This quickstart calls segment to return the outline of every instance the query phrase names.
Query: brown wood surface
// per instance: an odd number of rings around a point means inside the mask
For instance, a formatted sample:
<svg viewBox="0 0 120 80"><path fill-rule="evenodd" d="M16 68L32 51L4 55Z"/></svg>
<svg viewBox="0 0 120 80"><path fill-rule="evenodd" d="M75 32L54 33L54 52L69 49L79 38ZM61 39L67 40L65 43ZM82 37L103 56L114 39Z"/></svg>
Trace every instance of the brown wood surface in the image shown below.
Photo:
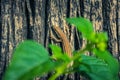
<svg viewBox="0 0 120 80"><path fill-rule="evenodd" d="M108 45L108 49L119 61L120 59L120 0L0 0L0 80L1 80L2 76L4 73L8 64L9 63L14 49L17 45L18 43L27 39L31 39L36 41L40 43L48 49L48 44L50 43L54 43L60 45L59 43L53 42L55 41L48 39L50 38L50 34L51 28L53 25L58 25L63 31L66 35L70 42L72 49L73 50L77 50L85 46L86 42L85 40L79 37L80 33L73 27L67 25L65 21L65 18L70 17L77 17L81 16L87 18L93 22L94 27L95 31L107 31L109 38ZM79 80L79 75L75 75L73 79L74 80Z"/></svg>

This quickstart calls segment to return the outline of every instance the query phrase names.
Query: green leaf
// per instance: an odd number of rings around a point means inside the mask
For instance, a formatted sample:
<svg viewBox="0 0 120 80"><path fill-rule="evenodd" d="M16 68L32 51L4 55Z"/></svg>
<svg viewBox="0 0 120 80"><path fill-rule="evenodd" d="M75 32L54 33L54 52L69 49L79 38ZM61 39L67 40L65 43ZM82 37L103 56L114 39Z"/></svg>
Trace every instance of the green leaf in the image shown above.
<svg viewBox="0 0 120 80"><path fill-rule="evenodd" d="M105 50L106 51L101 51L95 48L94 47L93 52L98 58L99 58L103 60L108 64L108 68L109 68L112 74L114 79L112 80L118 80L119 66L120 68L119 63L117 60L117 59L114 58L109 52Z"/></svg>
<svg viewBox="0 0 120 80"><path fill-rule="evenodd" d="M96 38L100 41L98 42L102 42L106 41L104 42L108 41L108 36L106 32L99 32L99 34L98 32L96 36L98 36Z"/></svg>
<svg viewBox="0 0 120 80"><path fill-rule="evenodd" d="M78 71L86 77L87 76L89 76L87 77L91 79L89 80L114 80L112 78L112 74L110 73L110 69L109 69L107 64L102 60L91 56L82 55L82 57L81 55L82 61L80 58L80 64L78 70Z"/></svg>
<svg viewBox="0 0 120 80"><path fill-rule="evenodd" d="M100 33L93 32L91 35L89 40L94 43L105 42L109 41L108 40L108 37L106 32L98 32Z"/></svg>
<svg viewBox="0 0 120 80"><path fill-rule="evenodd" d="M50 47L53 53L52 56L52 58L55 58L57 60L61 60L65 62L66 61L70 61L70 58L64 53L62 51L60 47L56 45L52 44L48 47Z"/></svg>
<svg viewBox="0 0 120 80"><path fill-rule="evenodd" d="M66 21L71 24L75 26L76 28L77 26L78 31L81 32L84 37L88 39L90 38L90 36L94 31L92 23L87 19L80 17L78 18L67 18Z"/></svg>
<svg viewBox="0 0 120 80"><path fill-rule="evenodd" d="M19 80L28 80L32 79L33 80L33 76L34 77L38 76L36 77L40 76L39 77L43 75L44 74L46 74L51 71L54 71L56 67L60 65L60 63L59 62L55 62L52 60L48 60L48 61L42 64L41 64L38 66L32 69L28 72L26 73L28 74L24 74Z"/></svg>
<svg viewBox="0 0 120 80"><path fill-rule="evenodd" d="M30 40L26 41L25 41L19 44L15 50L13 54L13 56L11 62L8 67L4 77L4 80L29 80L38 75L38 71L41 76L44 72L44 70L45 68L48 72L50 67L55 65L51 62L50 63L50 59L48 53L45 48L41 45L33 41L28 41ZM50 64L49 64L50 66L46 65L47 63L48 65L48 60Z"/></svg>

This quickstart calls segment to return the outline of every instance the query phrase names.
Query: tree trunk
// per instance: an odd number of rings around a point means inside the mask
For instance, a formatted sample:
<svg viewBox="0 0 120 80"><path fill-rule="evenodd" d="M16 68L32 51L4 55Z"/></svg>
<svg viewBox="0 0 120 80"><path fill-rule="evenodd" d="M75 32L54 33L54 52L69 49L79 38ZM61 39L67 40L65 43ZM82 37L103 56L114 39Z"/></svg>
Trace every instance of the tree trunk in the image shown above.
<svg viewBox="0 0 120 80"><path fill-rule="evenodd" d="M68 25L65 21L65 18L72 17L79 17L81 16L87 18L93 22L94 27L95 31L107 31L109 38L108 45L108 49L113 55L115 57L120 61L120 0L0 0L0 49L0 80L1 80L2 77L9 63L14 49L19 43L19 42L23 41L27 39L31 39L37 41L48 49L48 44L51 43L59 44L50 39L50 36L51 26L56 25L58 25L63 31L67 36L69 40L72 47L72 50L77 50L85 46L86 42L85 40L80 38L80 33L73 27L68 27ZM75 74L77 75L72 75L72 80L79 80L80 78L79 74ZM45 76L43 79L44 80ZM83 80L85 79L80 79Z"/></svg>

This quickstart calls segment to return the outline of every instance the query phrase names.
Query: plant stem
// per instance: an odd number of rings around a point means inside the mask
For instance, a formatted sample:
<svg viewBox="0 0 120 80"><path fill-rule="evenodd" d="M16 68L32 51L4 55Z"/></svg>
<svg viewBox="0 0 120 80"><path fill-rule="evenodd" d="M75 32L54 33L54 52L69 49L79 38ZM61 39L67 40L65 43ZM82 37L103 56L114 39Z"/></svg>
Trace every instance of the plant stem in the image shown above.
<svg viewBox="0 0 120 80"><path fill-rule="evenodd" d="M76 53L71 59L73 61L79 58L80 56L80 54L82 54L86 51L90 51L91 48L92 50L93 44L89 43L90 44L87 44L85 48L81 50L81 49L78 51ZM91 47L90 48L90 46L91 46Z"/></svg>
<svg viewBox="0 0 120 80"><path fill-rule="evenodd" d="M49 80L54 80L62 74L64 74L65 73L67 69L66 69L68 64L70 63L64 63L64 64L56 68L56 73L49 78Z"/></svg>
<svg viewBox="0 0 120 80"><path fill-rule="evenodd" d="M67 66L72 62L80 57L80 54L83 53L89 49L89 47L87 45L85 48L76 52L78 54L76 54L72 57L70 62L65 63L57 68L56 69L56 73L49 78L49 80L54 80L61 75L67 72L66 71L67 69L65 68L69 68ZM91 46L92 46L92 45L91 44ZM59 72L59 70L60 70L60 71Z"/></svg>
<svg viewBox="0 0 120 80"><path fill-rule="evenodd" d="M61 75L58 73L57 73L55 74L48 79L49 80L54 80L59 76Z"/></svg>

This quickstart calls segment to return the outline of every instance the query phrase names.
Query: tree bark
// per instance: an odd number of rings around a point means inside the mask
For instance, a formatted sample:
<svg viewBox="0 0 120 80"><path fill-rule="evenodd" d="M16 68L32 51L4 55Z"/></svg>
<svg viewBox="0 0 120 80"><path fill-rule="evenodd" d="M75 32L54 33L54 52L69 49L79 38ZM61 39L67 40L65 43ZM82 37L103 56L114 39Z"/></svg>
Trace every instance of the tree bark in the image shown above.
<svg viewBox="0 0 120 80"><path fill-rule="evenodd" d="M115 57L120 61L120 0L0 0L0 80L1 80L4 73L9 63L14 49L20 42L25 40L28 39L34 40L45 46L45 48L49 50L48 45L48 44L52 43L57 44L61 46L60 43L57 43L50 39L50 35L51 27L54 25L58 25L63 31L67 36L70 42L73 51L81 48L85 46L86 42L85 40L80 38L81 33L77 32L75 28L70 26L65 22L65 18L72 17L79 17L81 16L86 18L92 21L95 31L100 32L105 30L108 34L109 38L108 45L108 49L113 55ZM80 78L79 74L75 74L77 75L72 75L72 80L79 80ZM44 76L43 80L47 79ZM80 79L83 80L85 79Z"/></svg>

